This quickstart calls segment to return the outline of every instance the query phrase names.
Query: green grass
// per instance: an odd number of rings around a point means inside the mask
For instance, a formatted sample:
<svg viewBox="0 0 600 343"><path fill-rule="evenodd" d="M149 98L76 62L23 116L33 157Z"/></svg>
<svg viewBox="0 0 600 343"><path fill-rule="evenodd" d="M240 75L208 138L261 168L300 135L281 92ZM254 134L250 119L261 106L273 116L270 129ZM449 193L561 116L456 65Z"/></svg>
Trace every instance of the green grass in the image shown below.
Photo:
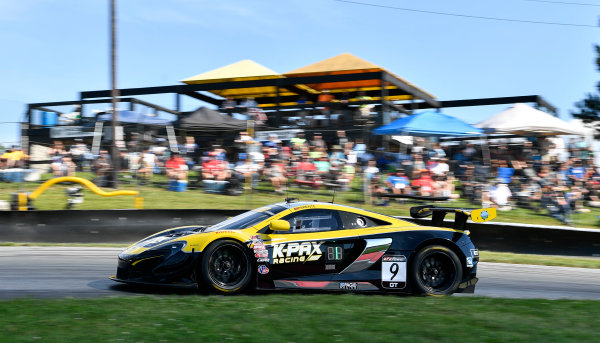
<svg viewBox="0 0 600 343"><path fill-rule="evenodd" d="M275 195L270 185L266 182L262 182L257 190L240 196L232 196L207 194L200 190L189 190L185 192L171 192L166 190L164 186L154 185L139 186L134 183L123 183L120 188L138 190L144 199L144 208L151 209L213 208L224 209L249 209L284 200L285 196ZM362 204L363 197L358 184L349 192L338 192L335 196L335 202L364 208L370 210L392 215L408 216L409 208L421 203L414 202L400 203L392 202L391 206L385 207ZM499 211L496 222L526 223L544 225L561 225L561 223L547 215L544 211L537 213L526 209L516 208L510 211ZM99 197L86 189L84 193L85 200L83 204L78 205L78 209L121 209L134 208L134 196ZM55 210L64 209L67 199L65 192L66 185L58 184L49 189L33 202L39 210ZM291 186L288 196L306 200L331 201L333 192L325 190L299 189ZM600 225L600 209L593 209L588 213L574 214L572 218L573 225L580 227L595 227ZM40 185L36 183L26 183L16 184L0 183L0 200L10 201L12 192L23 191L32 192ZM462 207L475 207L463 199L458 201L441 203L444 205ZM153 182L166 182L166 177L155 174ZM77 173L81 177L92 179L93 175L89 173ZM50 178L51 174L45 174L44 179Z"/></svg>
<svg viewBox="0 0 600 343"><path fill-rule="evenodd" d="M232 296L197 295L181 296L43 300L35 299L0 301L0 342L182 342L327 342L504 342L597 342L600 323L600 301L552 300L519 300L484 298L446 297L442 298L344 294L270 294Z"/></svg>

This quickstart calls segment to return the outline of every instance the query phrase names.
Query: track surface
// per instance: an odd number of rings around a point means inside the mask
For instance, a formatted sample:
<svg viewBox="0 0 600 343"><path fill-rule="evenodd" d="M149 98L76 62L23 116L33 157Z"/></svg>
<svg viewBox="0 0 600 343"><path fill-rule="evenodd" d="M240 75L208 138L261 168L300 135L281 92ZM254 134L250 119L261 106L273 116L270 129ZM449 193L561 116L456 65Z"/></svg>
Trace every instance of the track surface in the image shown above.
<svg viewBox="0 0 600 343"><path fill-rule="evenodd" d="M115 296L145 294L195 294L189 290L140 288L116 283L107 278L116 272L117 255L121 249L105 248L39 247L0 247L0 299L31 297L45 298ZM508 298L585 299L600 299L600 269L590 269L490 263L480 263L478 273L480 279L474 296L504 297Z"/></svg>

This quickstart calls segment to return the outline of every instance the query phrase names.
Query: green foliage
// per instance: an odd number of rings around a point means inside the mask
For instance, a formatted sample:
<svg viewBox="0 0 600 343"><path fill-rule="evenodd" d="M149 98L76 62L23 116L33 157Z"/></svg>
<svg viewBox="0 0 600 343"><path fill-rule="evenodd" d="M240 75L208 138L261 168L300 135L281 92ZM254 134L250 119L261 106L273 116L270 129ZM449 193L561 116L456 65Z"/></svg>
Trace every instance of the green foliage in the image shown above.
<svg viewBox="0 0 600 343"><path fill-rule="evenodd" d="M600 120L600 95L593 93L588 93L584 99L576 103L575 105L579 110L579 112L571 112L572 116L581 120L586 123L591 123ZM595 48L597 54L596 63L596 67L599 72L600 70L600 46L596 45ZM600 81L596 87L598 92L600 92Z"/></svg>

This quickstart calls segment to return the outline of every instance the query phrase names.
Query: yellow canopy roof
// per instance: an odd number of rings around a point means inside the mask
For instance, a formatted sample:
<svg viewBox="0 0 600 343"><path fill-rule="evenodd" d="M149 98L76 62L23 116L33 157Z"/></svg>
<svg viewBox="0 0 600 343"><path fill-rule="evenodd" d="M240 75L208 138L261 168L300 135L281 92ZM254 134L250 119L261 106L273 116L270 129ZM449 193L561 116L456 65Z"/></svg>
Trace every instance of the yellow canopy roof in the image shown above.
<svg viewBox="0 0 600 343"><path fill-rule="evenodd" d="M354 72L364 72L379 71L383 70L381 67L348 53L344 53L312 64L286 73L284 75L295 76L307 76Z"/></svg>
<svg viewBox="0 0 600 343"><path fill-rule="evenodd" d="M284 76L251 60L242 60L204 73L202 73L182 80L180 81L189 84L197 84L248 80L270 79L277 78L283 78Z"/></svg>
<svg viewBox="0 0 600 343"><path fill-rule="evenodd" d="M268 79L284 78L284 76L251 60L243 60L238 62L228 65L200 74L181 80L183 82L187 84L221 83L221 82L242 81ZM271 85L266 87L238 88L234 89L212 90L210 92L223 97L241 98L252 97L256 97L275 96L276 92L276 88ZM287 95L295 95L296 93L287 92L285 89L280 89L280 96Z"/></svg>
<svg viewBox="0 0 600 343"><path fill-rule="evenodd" d="M342 54L323 60L301 68L283 74L288 77L328 75L375 72L380 71L385 72L395 78L399 81L417 89L433 98L432 95L420 89L401 78L389 72L383 68L349 53L342 53ZM362 90L366 91L370 90L381 89L381 81L378 79L371 80L349 81L314 84L306 85L312 88L321 91L326 89L335 92L350 92ZM404 95L391 95L386 98L389 100L399 100L412 99L411 95L402 94ZM385 86L388 91L398 90L398 87L388 83Z"/></svg>

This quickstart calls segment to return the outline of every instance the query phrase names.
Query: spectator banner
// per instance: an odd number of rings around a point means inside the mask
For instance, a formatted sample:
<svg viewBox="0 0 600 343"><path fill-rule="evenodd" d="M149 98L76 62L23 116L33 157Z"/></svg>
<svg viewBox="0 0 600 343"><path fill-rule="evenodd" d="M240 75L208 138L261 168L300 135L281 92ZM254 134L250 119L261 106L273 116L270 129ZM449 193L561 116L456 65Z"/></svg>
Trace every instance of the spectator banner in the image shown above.
<svg viewBox="0 0 600 343"><path fill-rule="evenodd" d="M88 127L76 126L58 126L50 128L50 138L59 138L80 137L90 137L94 136L93 128Z"/></svg>
<svg viewBox="0 0 600 343"><path fill-rule="evenodd" d="M260 131L255 133L256 139L259 141L268 141L270 136L277 136L277 139L280 140L284 141L290 140L295 137L298 132L303 132L303 130L301 129L289 129L287 130L282 130L264 131Z"/></svg>

